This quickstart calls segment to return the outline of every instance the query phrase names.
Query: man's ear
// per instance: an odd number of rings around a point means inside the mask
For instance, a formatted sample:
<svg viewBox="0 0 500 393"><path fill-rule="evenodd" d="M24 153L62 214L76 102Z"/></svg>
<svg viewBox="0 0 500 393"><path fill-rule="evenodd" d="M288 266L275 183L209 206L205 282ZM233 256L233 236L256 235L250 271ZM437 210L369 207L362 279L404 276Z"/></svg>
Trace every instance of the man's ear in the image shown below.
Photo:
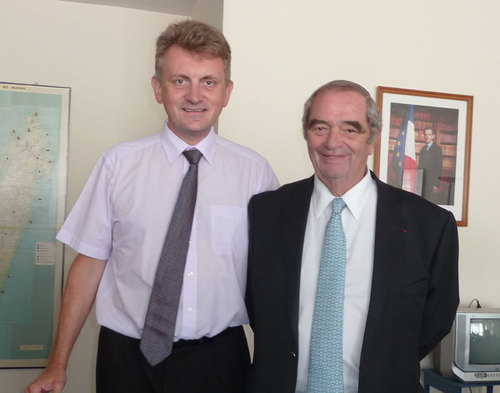
<svg viewBox="0 0 500 393"><path fill-rule="evenodd" d="M234 85L233 81L232 80L228 82L227 81L226 92L226 96L224 101L224 105L222 106L226 107L229 101Z"/></svg>
<svg viewBox="0 0 500 393"><path fill-rule="evenodd" d="M156 100L159 104L163 104L162 91L162 87L161 82L155 77L157 76L153 76L151 80L151 84L153 89Z"/></svg>
<svg viewBox="0 0 500 393"><path fill-rule="evenodd" d="M369 153L370 155L374 153L376 147L378 142L379 142L381 135L381 130L379 129L376 134L374 139L370 144L370 148Z"/></svg>

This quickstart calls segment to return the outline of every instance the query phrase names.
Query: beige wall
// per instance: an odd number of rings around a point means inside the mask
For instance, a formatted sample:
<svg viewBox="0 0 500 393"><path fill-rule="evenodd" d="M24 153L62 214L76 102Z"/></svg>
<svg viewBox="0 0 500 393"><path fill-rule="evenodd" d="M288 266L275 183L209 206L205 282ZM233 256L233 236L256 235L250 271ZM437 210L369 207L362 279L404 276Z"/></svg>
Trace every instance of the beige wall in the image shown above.
<svg viewBox="0 0 500 393"><path fill-rule="evenodd" d="M377 86L386 86L473 95L474 103L470 181L469 226L459 229L461 302L466 306L474 298L479 298L483 306L500 306L500 230L498 224L500 220L500 186L498 179L500 132L496 131L500 84L500 26L495 21L500 11L500 3L494 0L485 0L473 3L467 0L379 1L283 0L267 1L225 0L224 31L233 48L233 74L235 82L231 103L220 122L220 133L256 149L268 158L283 183L310 175L312 171L301 134L300 121L303 103L317 86L334 79L348 79L360 82L375 96Z"/></svg>
<svg viewBox="0 0 500 393"><path fill-rule="evenodd" d="M219 123L219 134L252 147L268 158L283 184L312 174L301 133L300 120L303 102L316 87L329 80L343 78L358 81L374 94L378 85L474 95L474 106L469 213L469 226L459 230L461 244L460 267L461 298L464 305L477 296L483 305L500 307L500 292L498 288L500 244L499 235L500 210L496 203L500 198L500 186L496 178L500 157L497 153L500 140L500 133L495 131L500 62L500 28L496 20L500 7L496 0L483 0L473 3L464 0L380 1L360 0L349 2L330 0L225 0L223 24L225 33L233 49L233 77L235 84L232 98ZM70 86L72 90L68 188L68 209L73 205L96 160L103 150L121 141L156 133L165 115L152 96L149 83L153 68L154 38L169 22L180 17L127 9L50 0L3 0L0 4L0 81ZM87 323L71 358L67 393L87 393L93 390L93 364L97 329L93 315ZM18 393L40 370L0 370L1 391Z"/></svg>

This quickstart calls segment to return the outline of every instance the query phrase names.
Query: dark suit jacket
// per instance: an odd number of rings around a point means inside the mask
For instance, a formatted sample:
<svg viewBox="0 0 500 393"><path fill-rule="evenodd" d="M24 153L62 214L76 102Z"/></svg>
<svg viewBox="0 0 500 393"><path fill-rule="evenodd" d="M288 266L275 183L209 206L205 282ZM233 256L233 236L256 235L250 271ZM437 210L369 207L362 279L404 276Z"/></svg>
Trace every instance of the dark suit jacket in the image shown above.
<svg viewBox="0 0 500 393"><path fill-rule="evenodd" d="M451 213L417 196L382 183L372 174L377 183L378 194L372 289L362 347L359 375L359 393L407 393L424 392L419 382L420 372L419 362L450 330L458 303L458 243L456 223ZM253 393L294 393L296 384L298 351L298 313L301 260L306 223L313 184L313 177L253 197L249 206L250 233L247 293L247 305L253 330L255 334L254 361L249 382L249 390Z"/></svg>
<svg viewBox="0 0 500 393"><path fill-rule="evenodd" d="M423 170L423 185L422 196L428 200L437 203L437 199L432 190L433 186L439 187L441 183L442 169L443 161L442 150L436 143L432 143L429 149L425 146L420 150L419 157L418 167Z"/></svg>

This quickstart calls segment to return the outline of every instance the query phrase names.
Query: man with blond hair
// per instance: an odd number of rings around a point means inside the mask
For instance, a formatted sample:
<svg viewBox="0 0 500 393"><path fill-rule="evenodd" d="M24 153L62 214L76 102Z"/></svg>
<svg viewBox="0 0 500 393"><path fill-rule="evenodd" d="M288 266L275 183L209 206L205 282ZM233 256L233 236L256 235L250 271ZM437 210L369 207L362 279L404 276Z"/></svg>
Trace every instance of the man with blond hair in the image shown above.
<svg viewBox="0 0 500 393"><path fill-rule="evenodd" d="M66 380L66 369L70 352L95 298L97 319L101 327L97 360L96 389L97 393L197 393L244 392L249 356L242 325L248 322L244 299L247 252L247 203L252 195L277 187L277 180L267 161L253 151L216 135L212 129L222 110L228 103L233 86L230 76L231 50L223 35L215 29L200 22L186 21L169 26L157 41L156 65L152 85L157 102L163 105L168 118L161 133L147 138L117 145L102 155L57 238L79 252L69 272L54 346L46 371L26 389L26 393L61 392ZM190 203L185 203L184 184L194 184L197 191ZM165 254L174 254L172 270L163 270ZM191 206L191 219L180 218L179 212L185 204ZM181 289L177 292L162 287L173 281ZM175 309L163 315L169 303L173 303ZM182 235L169 242L171 231ZM169 334L167 325L157 321L168 321L172 328ZM186 248L183 257L178 250Z"/></svg>

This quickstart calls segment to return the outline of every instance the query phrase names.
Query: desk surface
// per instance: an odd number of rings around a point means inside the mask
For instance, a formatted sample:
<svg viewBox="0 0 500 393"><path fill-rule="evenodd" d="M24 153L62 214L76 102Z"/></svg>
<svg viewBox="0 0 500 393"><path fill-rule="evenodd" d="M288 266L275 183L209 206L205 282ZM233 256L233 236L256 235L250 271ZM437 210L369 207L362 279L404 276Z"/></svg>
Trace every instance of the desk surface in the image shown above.
<svg viewBox="0 0 500 393"><path fill-rule="evenodd" d="M463 382L456 380L451 379L444 377L432 369L424 369L422 371L424 375L424 385L427 385L439 388L439 386L445 385L449 387L463 388L464 387L491 387L500 385L500 381L494 381L472 382Z"/></svg>

